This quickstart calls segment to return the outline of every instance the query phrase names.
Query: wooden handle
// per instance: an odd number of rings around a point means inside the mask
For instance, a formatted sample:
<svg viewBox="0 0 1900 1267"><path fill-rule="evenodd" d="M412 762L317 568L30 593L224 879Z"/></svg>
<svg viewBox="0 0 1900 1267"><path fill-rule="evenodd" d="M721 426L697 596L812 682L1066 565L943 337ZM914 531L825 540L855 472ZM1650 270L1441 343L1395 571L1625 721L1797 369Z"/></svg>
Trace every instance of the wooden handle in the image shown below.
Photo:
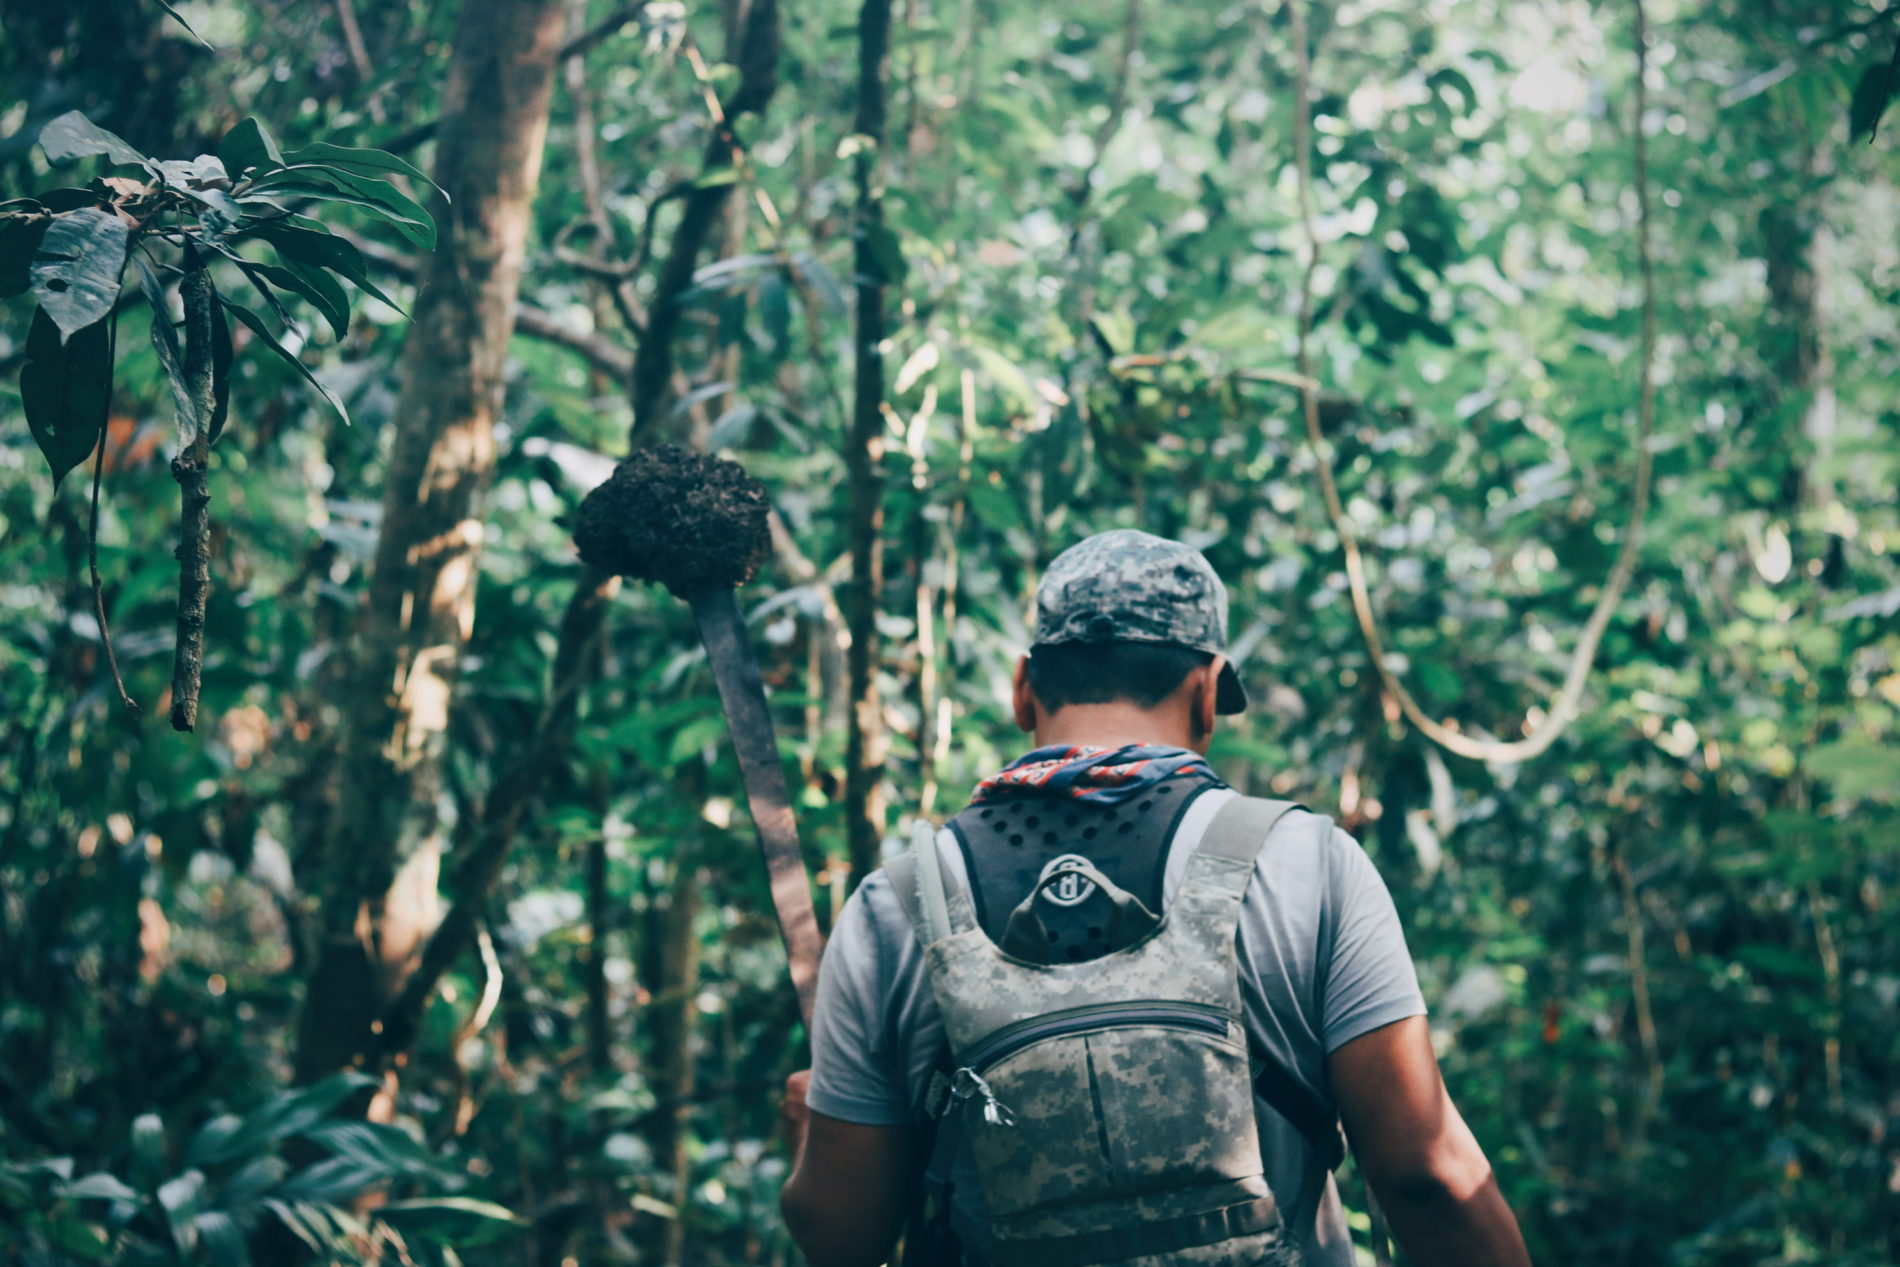
<svg viewBox="0 0 1900 1267"><path fill-rule="evenodd" d="M745 632L744 620L733 589L720 587L687 596L711 666L738 759L801 1014L809 1027L823 942L819 932L807 874L760 671Z"/></svg>

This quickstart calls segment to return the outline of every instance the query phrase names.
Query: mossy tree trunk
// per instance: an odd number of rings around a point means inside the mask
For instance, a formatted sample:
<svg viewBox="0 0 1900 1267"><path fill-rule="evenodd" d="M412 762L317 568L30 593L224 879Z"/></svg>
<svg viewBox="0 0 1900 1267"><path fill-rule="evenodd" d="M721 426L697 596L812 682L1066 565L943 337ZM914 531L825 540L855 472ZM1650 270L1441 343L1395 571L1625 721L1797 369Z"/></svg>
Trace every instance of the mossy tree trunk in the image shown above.
<svg viewBox="0 0 1900 1267"><path fill-rule="evenodd" d="M488 0L464 7L451 58L436 157L436 178L451 199L435 211L444 232L418 288L402 371L380 534L355 643L356 672L340 718L342 759L336 805L323 857L321 936L300 1030L296 1071L305 1080L360 1061L378 1045L375 1029L436 919L436 864L444 832L440 770L458 663L472 627L485 494L495 465L494 429L563 26L562 0Z"/></svg>

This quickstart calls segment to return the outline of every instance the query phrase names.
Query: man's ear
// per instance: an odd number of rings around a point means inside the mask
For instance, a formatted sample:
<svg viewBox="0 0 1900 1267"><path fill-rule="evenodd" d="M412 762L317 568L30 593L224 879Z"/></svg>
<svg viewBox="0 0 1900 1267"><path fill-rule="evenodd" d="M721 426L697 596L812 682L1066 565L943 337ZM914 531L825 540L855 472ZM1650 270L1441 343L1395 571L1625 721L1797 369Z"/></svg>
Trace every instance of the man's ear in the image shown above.
<svg viewBox="0 0 1900 1267"><path fill-rule="evenodd" d="M1020 730L1027 734L1034 734L1038 723L1038 705L1029 684L1027 655L1019 657L1013 678L1012 693L1013 719Z"/></svg>
<svg viewBox="0 0 1900 1267"><path fill-rule="evenodd" d="M1227 662L1225 656L1217 653L1204 668L1191 702L1192 709L1190 721L1193 732L1198 738L1212 735L1216 723L1220 676Z"/></svg>

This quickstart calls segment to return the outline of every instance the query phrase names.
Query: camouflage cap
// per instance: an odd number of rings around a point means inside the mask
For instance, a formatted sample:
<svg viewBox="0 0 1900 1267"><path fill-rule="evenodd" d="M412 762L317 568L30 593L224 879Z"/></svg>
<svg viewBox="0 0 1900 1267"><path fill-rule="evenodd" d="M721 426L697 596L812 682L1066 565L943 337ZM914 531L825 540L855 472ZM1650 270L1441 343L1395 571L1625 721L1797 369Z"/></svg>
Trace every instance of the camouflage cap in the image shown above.
<svg viewBox="0 0 1900 1267"><path fill-rule="evenodd" d="M1224 586L1202 553L1180 542L1127 528L1095 534L1062 553L1048 566L1036 593L1034 645L1123 641L1168 644L1209 653L1225 653L1228 602ZM1248 701L1233 664L1224 665L1218 683L1217 711L1223 714L1241 713Z"/></svg>

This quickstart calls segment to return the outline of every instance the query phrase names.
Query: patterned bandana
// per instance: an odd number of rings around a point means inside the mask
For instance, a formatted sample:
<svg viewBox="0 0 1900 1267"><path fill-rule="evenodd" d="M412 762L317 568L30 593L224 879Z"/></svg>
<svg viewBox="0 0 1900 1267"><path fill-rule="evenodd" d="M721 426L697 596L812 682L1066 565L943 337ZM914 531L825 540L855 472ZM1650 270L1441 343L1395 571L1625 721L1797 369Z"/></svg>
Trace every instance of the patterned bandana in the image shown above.
<svg viewBox="0 0 1900 1267"><path fill-rule="evenodd" d="M1133 798L1160 781L1177 775L1213 781L1216 777L1202 756L1189 750L1170 746L1128 745L1115 750L1086 746L1048 746L1031 752L980 783L972 797L972 805L1023 795L1043 795L1111 806Z"/></svg>

